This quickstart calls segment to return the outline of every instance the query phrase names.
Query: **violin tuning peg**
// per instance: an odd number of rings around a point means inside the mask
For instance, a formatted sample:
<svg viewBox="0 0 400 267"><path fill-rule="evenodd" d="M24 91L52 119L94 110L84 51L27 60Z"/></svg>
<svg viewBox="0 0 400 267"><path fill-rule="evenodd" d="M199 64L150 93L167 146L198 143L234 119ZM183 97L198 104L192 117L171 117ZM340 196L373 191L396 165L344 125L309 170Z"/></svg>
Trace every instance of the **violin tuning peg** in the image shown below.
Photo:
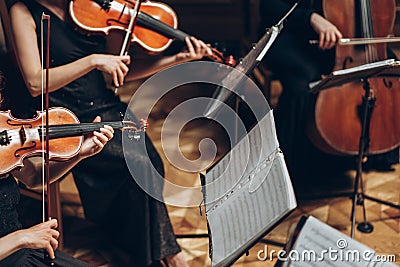
<svg viewBox="0 0 400 267"><path fill-rule="evenodd" d="M232 55L228 56L225 60L225 64L229 66L234 67L236 65L236 61Z"/></svg>
<svg viewBox="0 0 400 267"><path fill-rule="evenodd" d="M144 132L145 132L149 124L147 120L143 119L140 119L140 130Z"/></svg>

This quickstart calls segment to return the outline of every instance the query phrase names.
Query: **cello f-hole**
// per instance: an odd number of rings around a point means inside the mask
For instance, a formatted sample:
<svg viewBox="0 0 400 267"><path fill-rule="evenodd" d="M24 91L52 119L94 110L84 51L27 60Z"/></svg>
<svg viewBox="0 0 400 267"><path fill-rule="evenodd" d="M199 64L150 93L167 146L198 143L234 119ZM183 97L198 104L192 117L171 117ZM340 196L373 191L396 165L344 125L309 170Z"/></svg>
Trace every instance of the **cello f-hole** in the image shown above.
<svg viewBox="0 0 400 267"><path fill-rule="evenodd" d="M386 87L386 88L390 89L394 86L393 85L392 81L388 80L385 78L383 78L383 82Z"/></svg>
<svg viewBox="0 0 400 267"><path fill-rule="evenodd" d="M342 69L346 69L347 68L347 64L352 63L353 61L352 57L348 56L347 58L346 56L343 62Z"/></svg>

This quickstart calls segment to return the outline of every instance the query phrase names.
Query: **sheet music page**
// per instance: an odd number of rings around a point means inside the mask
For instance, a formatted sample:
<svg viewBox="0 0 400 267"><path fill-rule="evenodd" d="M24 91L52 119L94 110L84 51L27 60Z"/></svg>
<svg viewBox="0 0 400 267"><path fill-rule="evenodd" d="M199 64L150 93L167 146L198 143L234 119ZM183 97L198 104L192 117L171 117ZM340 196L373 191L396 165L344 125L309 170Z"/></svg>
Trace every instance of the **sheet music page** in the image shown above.
<svg viewBox="0 0 400 267"><path fill-rule="evenodd" d="M225 156L220 161L215 167L208 171L206 178L207 185L206 188L207 194L205 198L205 203L208 204L215 202L218 200L235 187L244 176L249 174L263 159L265 159L275 151L279 146L276 134L272 111L270 111L237 145Z"/></svg>
<svg viewBox="0 0 400 267"><path fill-rule="evenodd" d="M364 266L369 267L376 266L393 267L397 265L387 261L378 261L378 259L374 259L375 253L372 249L353 239L341 232L311 216L306 221L299 234L293 246L285 255L281 255L285 260L283 266L297 267L312 266L317 266L321 267L330 266L345 267Z"/></svg>
<svg viewBox="0 0 400 267"><path fill-rule="evenodd" d="M245 252L251 244L261 237L281 218L297 206L294 193L284 160L283 154L279 150L279 146L276 136L272 112L269 112L260 122L258 126L252 129L247 136L240 141L217 165L206 174L205 197L206 212L210 230L212 249L212 266L224 266Z"/></svg>

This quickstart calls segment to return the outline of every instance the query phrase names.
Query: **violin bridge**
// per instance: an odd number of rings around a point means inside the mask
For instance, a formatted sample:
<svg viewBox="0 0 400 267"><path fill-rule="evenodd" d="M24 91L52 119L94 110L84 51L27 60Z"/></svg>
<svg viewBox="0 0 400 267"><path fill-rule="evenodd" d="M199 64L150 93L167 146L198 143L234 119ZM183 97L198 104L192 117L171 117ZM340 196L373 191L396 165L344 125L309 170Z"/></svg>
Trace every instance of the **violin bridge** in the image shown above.
<svg viewBox="0 0 400 267"><path fill-rule="evenodd" d="M24 126L21 126L20 131L19 129L19 133L21 144L21 146L24 145L25 141L26 143L26 137L27 139L26 134L26 132Z"/></svg>

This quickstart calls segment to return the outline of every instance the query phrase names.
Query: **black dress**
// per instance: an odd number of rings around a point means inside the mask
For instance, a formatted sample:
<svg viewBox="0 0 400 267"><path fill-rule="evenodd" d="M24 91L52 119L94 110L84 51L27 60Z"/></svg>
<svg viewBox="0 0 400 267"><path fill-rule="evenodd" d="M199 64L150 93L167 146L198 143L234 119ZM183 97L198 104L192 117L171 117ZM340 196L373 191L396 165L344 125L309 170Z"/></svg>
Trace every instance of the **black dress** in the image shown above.
<svg viewBox="0 0 400 267"><path fill-rule="evenodd" d="M132 266L146 266L158 261L169 255L178 253L180 248L176 241L165 204L150 197L140 188L131 176L125 162L122 146L122 136L121 131L116 131L114 137L99 154L81 162L72 170L80 195L85 212L86 218L103 226L112 236L113 240L129 253L132 259ZM76 114L81 122L90 122L99 114L104 122L120 120L120 114L126 112L127 106L111 91L107 89L103 75L100 71L94 70L54 92L50 93L51 106L60 106L68 108ZM86 36L76 30L72 24L61 20L44 7L33 1L25 2L31 12L37 27L37 35L40 36L40 20L43 12L51 15L51 33L50 62L52 68L69 63L86 56L97 53L105 53L105 39L101 36ZM158 175L152 171L151 165L163 176L164 172L161 158L146 135L146 153L139 141L126 160L135 162L138 170L145 180L150 182ZM143 156L148 154L150 158ZM162 191L162 187L157 190Z"/></svg>
<svg viewBox="0 0 400 267"><path fill-rule="evenodd" d="M18 214L16 208L19 202L20 197L19 188L14 178L10 175L6 178L0 178L0 238L10 233L21 229L21 225L18 219ZM21 249L0 261L0 267L10 267L14 266L19 267L23 266L28 267L44 267L49 266L44 258L44 249L33 250L35 249ZM58 251L56 251L56 257L55 262L56 266L63 267L77 266L78 267L89 267L93 266L84 262L77 260L66 254Z"/></svg>

